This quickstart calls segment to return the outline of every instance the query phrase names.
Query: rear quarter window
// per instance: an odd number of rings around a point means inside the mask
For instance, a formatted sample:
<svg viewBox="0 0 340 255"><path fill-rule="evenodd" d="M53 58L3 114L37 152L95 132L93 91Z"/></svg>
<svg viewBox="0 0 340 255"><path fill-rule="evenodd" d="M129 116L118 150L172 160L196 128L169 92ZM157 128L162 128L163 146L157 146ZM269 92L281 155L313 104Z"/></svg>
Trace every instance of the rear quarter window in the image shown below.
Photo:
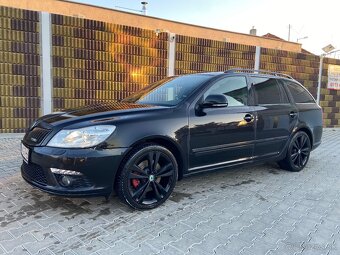
<svg viewBox="0 0 340 255"><path fill-rule="evenodd" d="M297 103L315 103L315 101L314 99L306 89L302 86L296 83L289 81L283 80L285 81L283 81L293 98L296 104Z"/></svg>

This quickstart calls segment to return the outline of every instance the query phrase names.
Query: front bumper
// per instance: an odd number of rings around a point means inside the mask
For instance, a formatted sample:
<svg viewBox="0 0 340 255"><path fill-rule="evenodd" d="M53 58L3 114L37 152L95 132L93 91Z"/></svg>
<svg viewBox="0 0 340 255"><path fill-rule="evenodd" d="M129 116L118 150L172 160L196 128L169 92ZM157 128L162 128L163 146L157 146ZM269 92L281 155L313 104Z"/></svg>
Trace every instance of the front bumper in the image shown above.
<svg viewBox="0 0 340 255"><path fill-rule="evenodd" d="M103 149L66 149L46 147L30 147L25 145L29 150L29 157L28 162L23 162L21 169L22 177L31 185L52 194L70 196L92 196L102 195L107 196L112 192L115 176L120 163L127 148ZM75 171L79 173L78 175L61 174L52 172L50 168L55 168L63 170ZM65 175L70 180L70 184L66 185L61 181Z"/></svg>

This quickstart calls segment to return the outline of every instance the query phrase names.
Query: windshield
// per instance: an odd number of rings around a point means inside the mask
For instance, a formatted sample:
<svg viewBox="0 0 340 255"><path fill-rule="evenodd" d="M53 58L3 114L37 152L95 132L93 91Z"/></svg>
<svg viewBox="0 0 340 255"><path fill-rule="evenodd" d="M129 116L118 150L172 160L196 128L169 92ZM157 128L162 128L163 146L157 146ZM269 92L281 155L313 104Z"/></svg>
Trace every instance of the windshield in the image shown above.
<svg viewBox="0 0 340 255"><path fill-rule="evenodd" d="M212 78L208 75L199 75L188 75L177 77L172 77L164 79L144 88L121 101L125 102L129 102L146 104L157 105L172 106L176 105L192 94L192 92L204 82Z"/></svg>

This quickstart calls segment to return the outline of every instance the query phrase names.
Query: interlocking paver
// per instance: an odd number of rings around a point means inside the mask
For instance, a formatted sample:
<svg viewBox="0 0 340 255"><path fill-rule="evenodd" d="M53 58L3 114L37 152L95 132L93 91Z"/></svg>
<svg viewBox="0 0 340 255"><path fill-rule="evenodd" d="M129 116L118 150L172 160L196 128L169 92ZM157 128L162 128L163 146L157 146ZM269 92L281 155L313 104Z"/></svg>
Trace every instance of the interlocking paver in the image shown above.
<svg viewBox="0 0 340 255"><path fill-rule="evenodd" d="M35 222L31 222L21 227L14 229L13 229L9 231L13 236L17 237L21 236L26 233L29 232L36 230L41 229L41 226Z"/></svg>
<svg viewBox="0 0 340 255"><path fill-rule="evenodd" d="M12 252L6 253L4 254L11 255L30 255L30 253L25 249L19 245L18 246L18 247L11 251Z"/></svg>
<svg viewBox="0 0 340 255"><path fill-rule="evenodd" d="M41 251L45 253L50 251L45 251L46 248L52 245L58 244L61 242L52 235L48 235L50 236L47 236L42 240L36 242L32 242L27 244L22 245L31 253L29 254L35 254Z"/></svg>
<svg viewBox="0 0 340 255"><path fill-rule="evenodd" d="M258 239L249 247L244 247L240 252L240 254L245 255L263 254L267 254L274 250L277 245L276 243L267 243L260 239Z"/></svg>
<svg viewBox="0 0 340 255"><path fill-rule="evenodd" d="M188 231L187 233L182 235L179 239L173 242L170 242L171 245L179 250L180 250L183 252L187 252L190 247L191 247L193 243L199 243L201 240L202 239L196 236L190 235L190 234Z"/></svg>
<svg viewBox="0 0 340 255"><path fill-rule="evenodd" d="M214 253L214 249L216 248L223 243L227 242L227 238L221 236L220 233L218 233L214 232L209 234L203 239L202 239L200 243L196 243L192 245L189 249L189 252L196 250L200 250L205 252L207 254L212 254Z"/></svg>
<svg viewBox="0 0 340 255"><path fill-rule="evenodd" d="M165 247L164 250L159 251L161 252L159 252L155 254L162 255L179 255L186 254L181 251L177 249L170 245L169 245ZM198 254L196 255L203 254L201 253L196 253L195 251L192 253L190 254ZM207 253L203 253L205 255L207 255Z"/></svg>
<svg viewBox="0 0 340 255"><path fill-rule="evenodd" d="M114 245L109 248L98 251L98 254L103 255L121 254L125 252L128 252L134 250L134 248L127 243L126 243L123 241L117 241Z"/></svg>
<svg viewBox="0 0 340 255"><path fill-rule="evenodd" d="M239 254L242 250L248 246L249 246L249 242L247 242L241 239L237 236L233 236L227 240L229 241L220 246L213 250L217 253L215 254Z"/></svg>
<svg viewBox="0 0 340 255"><path fill-rule="evenodd" d="M55 223L54 223L46 227L41 227L40 229L36 230L35 230L31 232L34 237L39 241L43 240L47 237L53 234L53 235L57 235L60 232L64 231L64 227L63 229L59 224Z"/></svg>
<svg viewBox="0 0 340 255"><path fill-rule="evenodd" d="M112 232L105 236L98 237L98 239L106 243L111 246L114 245L115 245L116 242L124 240L130 235L122 229L119 229L114 232Z"/></svg>
<svg viewBox="0 0 340 255"><path fill-rule="evenodd" d="M142 243L142 244L137 247L139 248L134 249L134 250L123 253L124 255L128 255L143 254L153 254L159 251L156 250L158 249L156 249L149 244L145 243Z"/></svg>
<svg viewBox="0 0 340 255"><path fill-rule="evenodd" d="M1 242L1 244L5 249L8 253L9 252L13 250L19 246L17 245L23 245L23 244L36 242L36 240L32 234L28 233L22 236L11 240L7 240L3 242Z"/></svg>
<svg viewBox="0 0 340 255"><path fill-rule="evenodd" d="M303 249L304 248L296 246L292 246L285 244L280 244L278 248L275 250L271 250L267 253L270 255L288 255L297 254L301 254L301 253Z"/></svg>
<svg viewBox="0 0 340 255"><path fill-rule="evenodd" d="M336 255L340 254L340 177L338 152L340 148L340 129L325 129L322 145L311 156L309 164L304 171L293 173L281 170L273 163L250 167L244 167L196 175L180 181L168 202L155 210L143 212L135 211L120 203L116 196L107 202L102 197L94 198L67 198L52 196L33 188L20 178L20 138L0 138L0 254L98 254L215 254L285 254L319 254Z"/></svg>
<svg viewBox="0 0 340 255"><path fill-rule="evenodd" d="M97 251L103 250L110 247L108 245L102 241L98 239L95 239L83 246L81 246L77 248L73 249L73 253L74 252L77 254L83 255L88 254L92 254Z"/></svg>
<svg viewBox="0 0 340 255"><path fill-rule="evenodd" d="M40 250L38 253L38 255L54 255L51 251L47 249L42 249L44 250Z"/></svg>
<svg viewBox="0 0 340 255"><path fill-rule="evenodd" d="M9 231L3 231L1 232L0 233L0 243L4 241L13 239L14 238L13 235L11 235Z"/></svg>
<svg viewBox="0 0 340 255"><path fill-rule="evenodd" d="M85 243L80 240L80 239L76 237L73 237L69 239L68 238L67 242L61 243L63 242L57 242L52 245L51 245L48 247L53 253L58 254L62 254L66 252L71 251L75 249L77 249L85 245Z"/></svg>

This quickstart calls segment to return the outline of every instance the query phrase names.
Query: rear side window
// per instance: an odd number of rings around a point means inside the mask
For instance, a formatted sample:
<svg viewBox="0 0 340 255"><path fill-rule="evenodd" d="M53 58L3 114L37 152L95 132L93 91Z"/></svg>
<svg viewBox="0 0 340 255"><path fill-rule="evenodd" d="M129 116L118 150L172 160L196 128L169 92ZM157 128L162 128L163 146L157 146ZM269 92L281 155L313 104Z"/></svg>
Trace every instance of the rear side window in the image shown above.
<svg viewBox="0 0 340 255"><path fill-rule="evenodd" d="M279 83L278 83L276 79L272 78L256 77L252 77L252 81L253 87L254 88L257 101L257 104L282 104L289 103L287 96L281 88Z"/></svg>
<svg viewBox="0 0 340 255"><path fill-rule="evenodd" d="M283 80L284 83L290 92L293 98L296 103L315 103L314 99L305 88L300 85L290 81Z"/></svg>

